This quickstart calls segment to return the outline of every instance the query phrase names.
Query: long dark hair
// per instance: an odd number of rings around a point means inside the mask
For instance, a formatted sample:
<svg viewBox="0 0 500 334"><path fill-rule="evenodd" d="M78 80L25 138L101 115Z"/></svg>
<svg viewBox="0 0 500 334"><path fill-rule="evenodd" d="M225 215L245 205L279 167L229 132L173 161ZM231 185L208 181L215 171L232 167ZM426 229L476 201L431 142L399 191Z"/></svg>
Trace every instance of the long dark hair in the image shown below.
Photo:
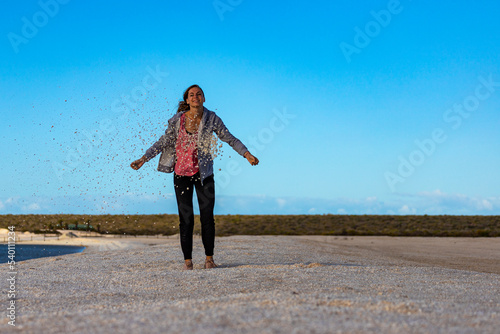
<svg viewBox="0 0 500 334"><path fill-rule="evenodd" d="M190 108L189 104L187 104L187 101L189 90L196 87L200 89L202 92L204 97L204 93L200 86L196 84L193 84L186 89L183 95L183 101L180 101L179 103L177 112L181 112L189 110Z"/></svg>

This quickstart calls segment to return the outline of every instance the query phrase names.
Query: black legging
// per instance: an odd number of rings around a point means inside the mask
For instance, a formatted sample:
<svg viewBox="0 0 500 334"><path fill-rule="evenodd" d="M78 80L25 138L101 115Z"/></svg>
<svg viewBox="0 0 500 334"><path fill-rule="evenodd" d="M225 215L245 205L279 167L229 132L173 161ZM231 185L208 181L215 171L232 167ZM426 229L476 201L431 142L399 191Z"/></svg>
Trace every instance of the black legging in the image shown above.
<svg viewBox="0 0 500 334"><path fill-rule="evenodd" d="M184 255L184 259L192 259L193 237L194 220L193 205L193 188L196 188L196 191L200 212L202 239L206 256L213 256L214 251L215 233L215 224L213 211L215 203L215 188L213 174L205 179L202 187L201 182L200 173L199 172L192 176L181 176L174 173L174 185L178 207L179 217L180 238L181 246Z"/></svg>

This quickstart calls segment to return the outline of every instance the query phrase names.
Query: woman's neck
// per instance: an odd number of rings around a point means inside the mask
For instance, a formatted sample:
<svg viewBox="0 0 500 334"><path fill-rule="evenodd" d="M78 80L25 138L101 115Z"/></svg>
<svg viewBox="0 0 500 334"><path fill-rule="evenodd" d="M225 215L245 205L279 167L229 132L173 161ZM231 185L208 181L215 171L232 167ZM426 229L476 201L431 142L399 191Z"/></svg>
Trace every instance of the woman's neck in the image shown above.
<svg viewBox="0 0 500 334"><path fill-rule="evenodd" d="M187 112L189 117L194 119L199 118L201 119L201 117L203 113L203 107L191 107Z"/></svg>

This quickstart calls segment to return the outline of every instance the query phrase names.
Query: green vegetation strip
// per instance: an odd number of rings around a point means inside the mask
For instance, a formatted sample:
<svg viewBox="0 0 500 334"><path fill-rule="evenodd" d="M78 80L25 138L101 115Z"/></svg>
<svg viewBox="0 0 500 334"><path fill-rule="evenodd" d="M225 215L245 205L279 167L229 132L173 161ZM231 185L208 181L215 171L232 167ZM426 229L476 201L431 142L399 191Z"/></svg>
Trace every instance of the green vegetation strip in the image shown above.
<svg viewBox="0 0 500 334"><path fill-rule="evenodd" d="M218 236L239 235L362 235L413 236L466 237L500 237L500 216L457 216L443 215L439 216L419 215L398 216L386 215L216 215L215 219L216 223L216 232ZM108 234L141 235L172 235L178 233L178 216L169 214L153 215L77 215L58 214L54 215L0 215L0 229L15 225L18 232L53 233L58 229L75 230L85 230ZM200 227L199 216L195 216L195 233L200 233Z"/></svg>

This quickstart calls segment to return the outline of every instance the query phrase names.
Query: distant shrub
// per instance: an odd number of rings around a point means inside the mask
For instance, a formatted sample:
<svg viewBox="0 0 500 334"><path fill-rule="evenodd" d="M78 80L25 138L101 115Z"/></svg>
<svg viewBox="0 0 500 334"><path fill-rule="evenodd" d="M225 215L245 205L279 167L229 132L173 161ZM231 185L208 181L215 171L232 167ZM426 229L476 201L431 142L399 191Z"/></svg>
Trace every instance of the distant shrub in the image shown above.
<svg viewBox="0 0 500 334"><path fill-rule="evenodd" d="M402 236L485 237L500 237L500 216L419 216L415 215L405 216L375 215L216 215L216 235L225 236L238 234L242 235L379 235ZM16 225L16 231L21 232L27 231L43 233L54 233L58 229L73 229L94 231L105 234L138 235L172 235L178 233L178 215L162 214L164 215L0 215L0 228ZM195 215L194 233L201 234L199 216Z"/></svg>

